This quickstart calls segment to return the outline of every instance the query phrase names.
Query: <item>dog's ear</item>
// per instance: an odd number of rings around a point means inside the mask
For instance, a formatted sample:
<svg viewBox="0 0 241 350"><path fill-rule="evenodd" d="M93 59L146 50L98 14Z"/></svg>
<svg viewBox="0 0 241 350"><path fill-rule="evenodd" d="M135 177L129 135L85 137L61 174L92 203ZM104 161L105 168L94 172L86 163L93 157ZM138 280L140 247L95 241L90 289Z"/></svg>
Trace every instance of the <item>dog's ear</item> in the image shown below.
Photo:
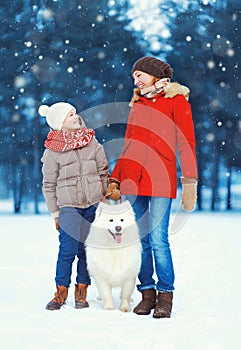
<svg viewBox="0 0 241 350"><path fill-rule="evenodd" d="M102 202L100 202L96 210L95 215L96 218L100 216L102 211Z"/></svg>
<svg viewBox="0 0 241 350"><path fill-rule="evenodd" d="M130 205L129 211L132 217L133 216L135 219L135 214L133 209Z"/></svg>

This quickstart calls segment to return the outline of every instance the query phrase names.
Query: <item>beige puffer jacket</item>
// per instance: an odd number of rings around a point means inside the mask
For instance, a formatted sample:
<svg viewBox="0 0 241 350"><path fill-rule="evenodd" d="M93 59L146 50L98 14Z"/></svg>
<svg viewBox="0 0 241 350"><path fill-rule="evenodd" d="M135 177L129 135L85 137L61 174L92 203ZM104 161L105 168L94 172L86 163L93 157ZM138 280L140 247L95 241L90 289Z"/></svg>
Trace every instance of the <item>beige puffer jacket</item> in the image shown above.
<svg viewBox="0 0 241 350"><path fill-rule="evenodd" d="M103 147L98 142L94 137L87 146L61 153L46 149L41 160L43 163L42 171L43 175L43 193L47 206L53 217L58 217L59 208L69 206L73 207L86 208L102 200L103 196L106 191L109 172L109 167Z"/></svg>

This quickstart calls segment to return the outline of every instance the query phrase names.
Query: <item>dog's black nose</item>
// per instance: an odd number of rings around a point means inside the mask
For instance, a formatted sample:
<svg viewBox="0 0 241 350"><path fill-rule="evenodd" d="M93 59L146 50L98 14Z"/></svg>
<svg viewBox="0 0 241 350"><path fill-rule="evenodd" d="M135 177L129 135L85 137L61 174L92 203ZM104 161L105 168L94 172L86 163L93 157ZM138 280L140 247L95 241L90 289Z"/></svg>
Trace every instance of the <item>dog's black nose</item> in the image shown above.
<svg viewBox="0 0 241 350"><path fill-rule="evenodd" d="M122 229L122 227L120 226L116 226L115 228L116 232L120 232Z"/></svg>

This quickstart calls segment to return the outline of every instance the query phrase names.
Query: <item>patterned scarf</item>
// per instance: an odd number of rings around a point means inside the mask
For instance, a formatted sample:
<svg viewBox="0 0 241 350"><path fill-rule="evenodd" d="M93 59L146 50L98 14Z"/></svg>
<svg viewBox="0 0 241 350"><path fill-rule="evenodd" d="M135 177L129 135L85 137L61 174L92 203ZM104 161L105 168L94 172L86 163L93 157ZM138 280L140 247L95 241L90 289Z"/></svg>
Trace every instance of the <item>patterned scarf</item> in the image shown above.
<svg viewBox="0 0 241 350"><path fill-rule="evenodd" d="M145 88L141 90L140 89L140 94L145 97L147 98L151 98L155 96L161 92L163 91L165 86L170 83L170 79L168 78L163 78L153 84L152 86Z"/></svg>
<svg viewBox="0 0 241 350"><path fill-rule="evenodd" d="M57 131L55 130L48 133L47 139L45 142L45 147L53 151L58 152L63 152L71 150L78 148L82 148L90 143L95 134L94 130L92 129L88 129L84 126L82 129L74 131Z"/></svg>
<svg viewBox="0 0 241 350"><path fill-rule="evenodd" d="M129 105L131 108L134 104L136 102L139 100L140 96L143 96L147 98L151 98L164 91L164 89L169 83L170 85L170 79L168 78L162 78L151 86L144 89L135 88L134 91L133 96L129 104Z"/></svg>

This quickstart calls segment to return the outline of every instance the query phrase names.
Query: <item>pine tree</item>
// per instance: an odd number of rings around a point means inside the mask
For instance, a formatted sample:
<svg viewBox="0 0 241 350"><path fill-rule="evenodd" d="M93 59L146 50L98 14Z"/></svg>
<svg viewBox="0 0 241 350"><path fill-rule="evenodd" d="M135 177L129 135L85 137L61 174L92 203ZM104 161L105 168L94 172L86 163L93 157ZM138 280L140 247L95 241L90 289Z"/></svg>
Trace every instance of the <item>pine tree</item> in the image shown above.
<svg viewBox="0 0 241 350"><path fill-rule="evenodd" d="M125 22L119 21L117 16L109 16L108 2L103 0L93 2L85 0L78 2L71 0L67 1L38 1L25 0L16 2L7 1L0 8L2 33L6 33L1 37L0 73L2 94L0 99L1 117L1 143L2 179L8 191L13 190L15 212L20 212L22 200L35 200L35 212L38 213L38 204L41 194L41 164L40 159L43 149L43 143L49 129L44 120L37 114L38 106L43 103L50 105L58 101L68 101L77 107L78 112L107 103L116 103L116 113L122 114L128 112L117 103L129 101L132 86L131 69L134 60L142 54L131 32L125 29ZM108 138L108 134L124 134L124 127L105 127L102 121L103 128L96 131L101 141ZM94 124L90 126L95 128L95 123L98 119L94 112L94 116L88 119Z"/></svg>

